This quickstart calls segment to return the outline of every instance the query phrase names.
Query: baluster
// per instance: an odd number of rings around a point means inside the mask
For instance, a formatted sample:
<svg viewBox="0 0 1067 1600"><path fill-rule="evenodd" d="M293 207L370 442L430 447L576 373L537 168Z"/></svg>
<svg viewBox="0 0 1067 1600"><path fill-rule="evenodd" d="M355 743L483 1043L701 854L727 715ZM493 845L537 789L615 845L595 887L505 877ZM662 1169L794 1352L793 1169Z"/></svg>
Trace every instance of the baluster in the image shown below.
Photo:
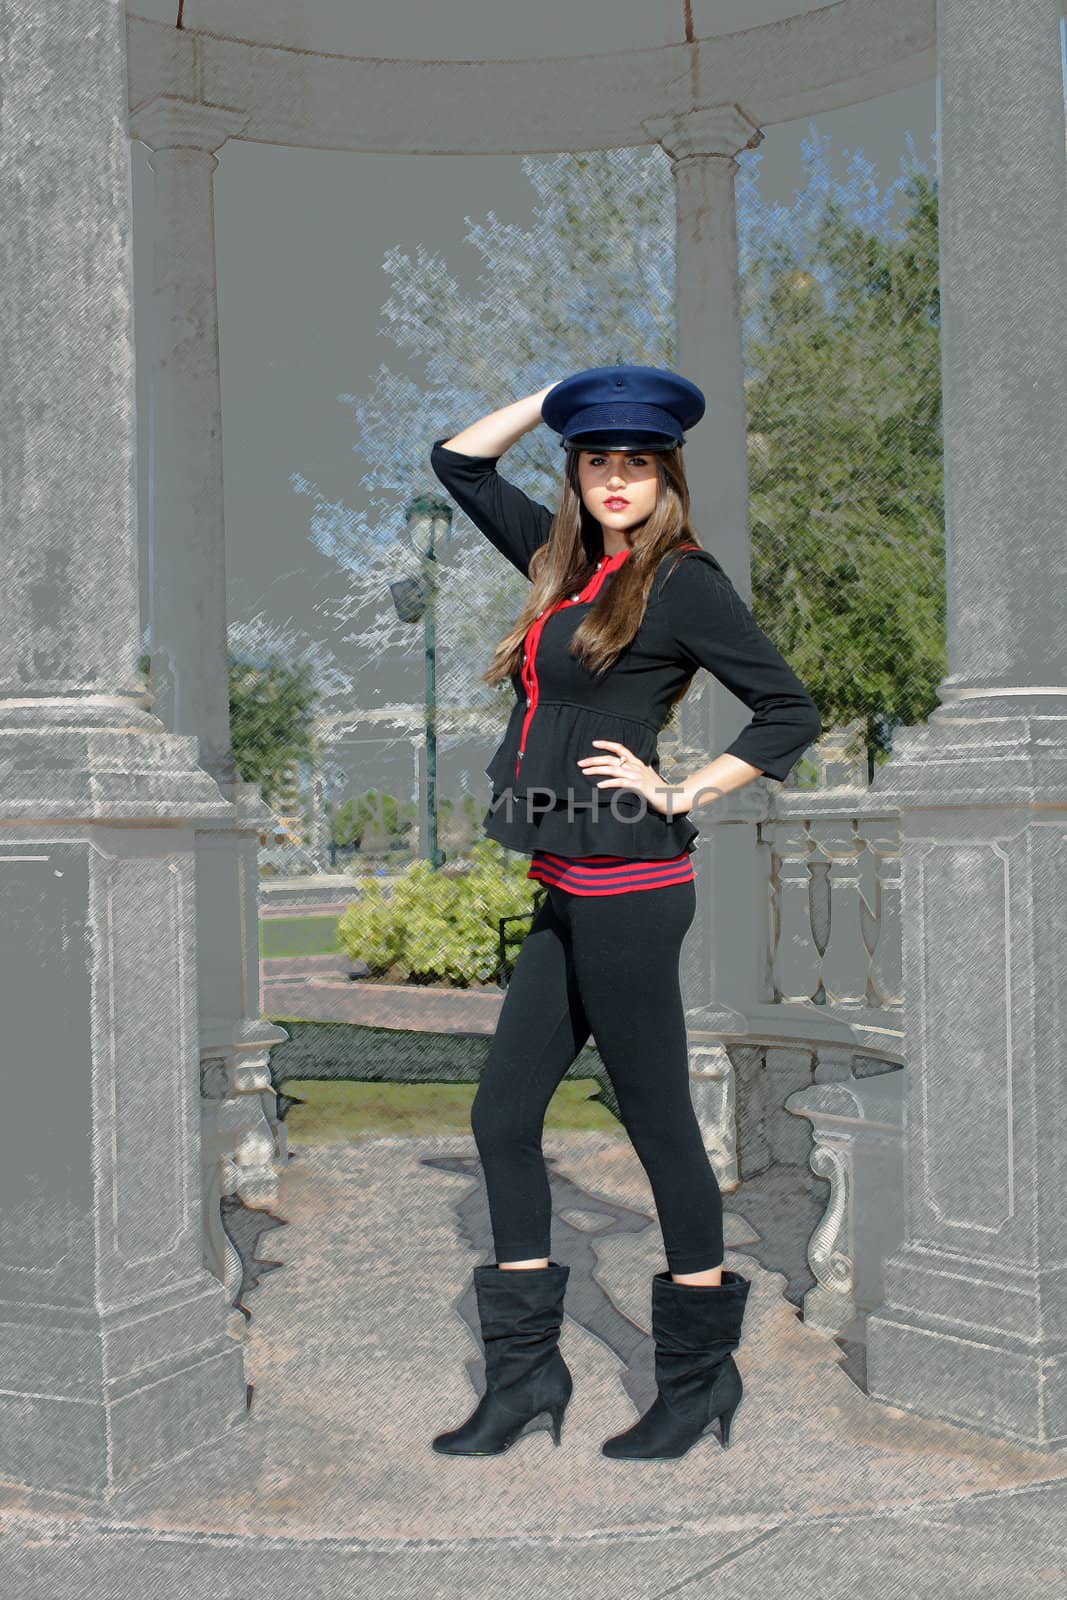
<svg viewBox="0 0 1067 1600"><path fill-rule="evenodd" d="M810 824L811 834L821 854L830 861L829 884L830 909L828 942L823 955L822 978L827 1003L833 1006L862 1006L866 1003L868 962L861 921L860 856L863 846L853 830L851 819L843 817L817 819Z"/></svg>
<svg viewBox="0 0 1067 1600"><path fill-rule="evenodd" d="M771 969L774 1001L793 1002L812 999L820 988L821 959L813 935L811 904L811 881L808 862L812 847L803 818L780 818L763 826L763 835L771 846Z"/></svg>
<svg viewBox="0 0 1067 1600"><path fill-rule="evenodd" d="M901 869L899 817L862 818L858 828L874 860L876 869L876 921L877 937L871 948L870 969L870 1002L878 1007L903 1006L902 938L901 919Z"/></svg>

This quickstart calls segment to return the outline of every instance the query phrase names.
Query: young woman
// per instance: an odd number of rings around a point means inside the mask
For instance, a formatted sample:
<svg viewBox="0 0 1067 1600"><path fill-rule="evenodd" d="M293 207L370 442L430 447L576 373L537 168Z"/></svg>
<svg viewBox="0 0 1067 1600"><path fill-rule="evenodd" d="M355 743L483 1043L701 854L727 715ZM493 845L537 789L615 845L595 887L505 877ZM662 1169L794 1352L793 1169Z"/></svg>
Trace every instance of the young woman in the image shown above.
<svg viewBox="0 0 1067 1600"><path fill-rule="evenodd" d="M697 904L691 855L700 834L687 815L698 801L727 793L765 772L781 780L820 731L819 715L807 692L691 528L682 453L685 431L704 415L704 396L690 381L660 368L621 366L591 369L491 413L431 449L431 467L457 504L532 586L516 623L498 644L484 682L511 678L517 697L503 740L488 767L493 799L483 823L488 836L531 857L530 877L547 885L547 894L520 949L470 1117L487 1187L496 1263L473 1268L485 1355L486 1389L466 1423L433 1439L434 1450L450 1454L499 1453L524 1432L550 1424L556 1444L573 1383L558 1346L568 1268L550 1259L551 1198L541 1147L545 1111L559 1083L591 1034L613 1083L626 1131L650 1181L668 1265L651 1282L657 1400L631 1428L601 1446L609 1457L661 1458L682 1456L719 1416L724 1447L743 1386L734 1360L750 1281L723 1267L722 1200L692 1103L678 957ZM667 783L658 771L657 733L700 667L710 671L753 711L753 718L723 754L682 782ZM559 509L555 515L496 473L498 458L541 419L559 433L566 451Z"/></svg>

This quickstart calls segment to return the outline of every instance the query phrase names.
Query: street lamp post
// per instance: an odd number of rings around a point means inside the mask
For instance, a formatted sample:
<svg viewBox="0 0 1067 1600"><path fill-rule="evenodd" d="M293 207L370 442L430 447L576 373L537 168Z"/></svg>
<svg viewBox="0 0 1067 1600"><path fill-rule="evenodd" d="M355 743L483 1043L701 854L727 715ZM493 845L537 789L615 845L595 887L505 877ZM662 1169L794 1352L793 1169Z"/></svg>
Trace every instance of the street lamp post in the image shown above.
<svg viewBox="0 0 1067 1600"><path fill-rule="evenodd" d="M422 617L424 628L427 823L428 857L434 871L444 864L445 857L438 845L436 787L436 665L435 632L436 565L438 553L451 535L452 509L450 502L435 494L423 494L414 498L406 508L404 529L398 536L420 556L422 570L420 579L403 579L389 585L398 616L404 621L416 622Z"/></svg>

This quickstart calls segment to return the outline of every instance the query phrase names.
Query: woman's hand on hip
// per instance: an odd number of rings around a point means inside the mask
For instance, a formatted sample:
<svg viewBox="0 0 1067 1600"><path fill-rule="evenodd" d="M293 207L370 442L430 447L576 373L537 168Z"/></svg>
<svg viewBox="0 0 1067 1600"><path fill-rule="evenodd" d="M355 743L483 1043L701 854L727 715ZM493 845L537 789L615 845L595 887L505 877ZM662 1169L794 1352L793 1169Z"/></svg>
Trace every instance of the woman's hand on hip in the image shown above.
<svg viewBox="0 0 1067 1600"><path fill-rule="evenodd" d="M604 747L597 754L579 759L577 763L585 775L594 781L597 789L625 789L642 795L651 808L670 817L682 814L687 807L682 804L680 787L668 783L658 771L638 758L622 743L608 739L593 739L593 745Z"/></svg>

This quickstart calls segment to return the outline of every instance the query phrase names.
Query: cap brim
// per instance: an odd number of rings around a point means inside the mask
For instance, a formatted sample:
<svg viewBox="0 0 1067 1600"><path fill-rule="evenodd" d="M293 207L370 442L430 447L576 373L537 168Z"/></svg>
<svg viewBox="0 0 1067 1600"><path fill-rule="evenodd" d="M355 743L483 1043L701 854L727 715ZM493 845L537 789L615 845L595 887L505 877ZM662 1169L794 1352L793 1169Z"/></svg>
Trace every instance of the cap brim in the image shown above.
<svg viewBox="0 0 1067 1600"><path fill-rule="evenodd" d="M680 445L684 440L664 433L600 430L581 433L561 439L561 445L576 449L625 450L664 451Z"/></svg>

